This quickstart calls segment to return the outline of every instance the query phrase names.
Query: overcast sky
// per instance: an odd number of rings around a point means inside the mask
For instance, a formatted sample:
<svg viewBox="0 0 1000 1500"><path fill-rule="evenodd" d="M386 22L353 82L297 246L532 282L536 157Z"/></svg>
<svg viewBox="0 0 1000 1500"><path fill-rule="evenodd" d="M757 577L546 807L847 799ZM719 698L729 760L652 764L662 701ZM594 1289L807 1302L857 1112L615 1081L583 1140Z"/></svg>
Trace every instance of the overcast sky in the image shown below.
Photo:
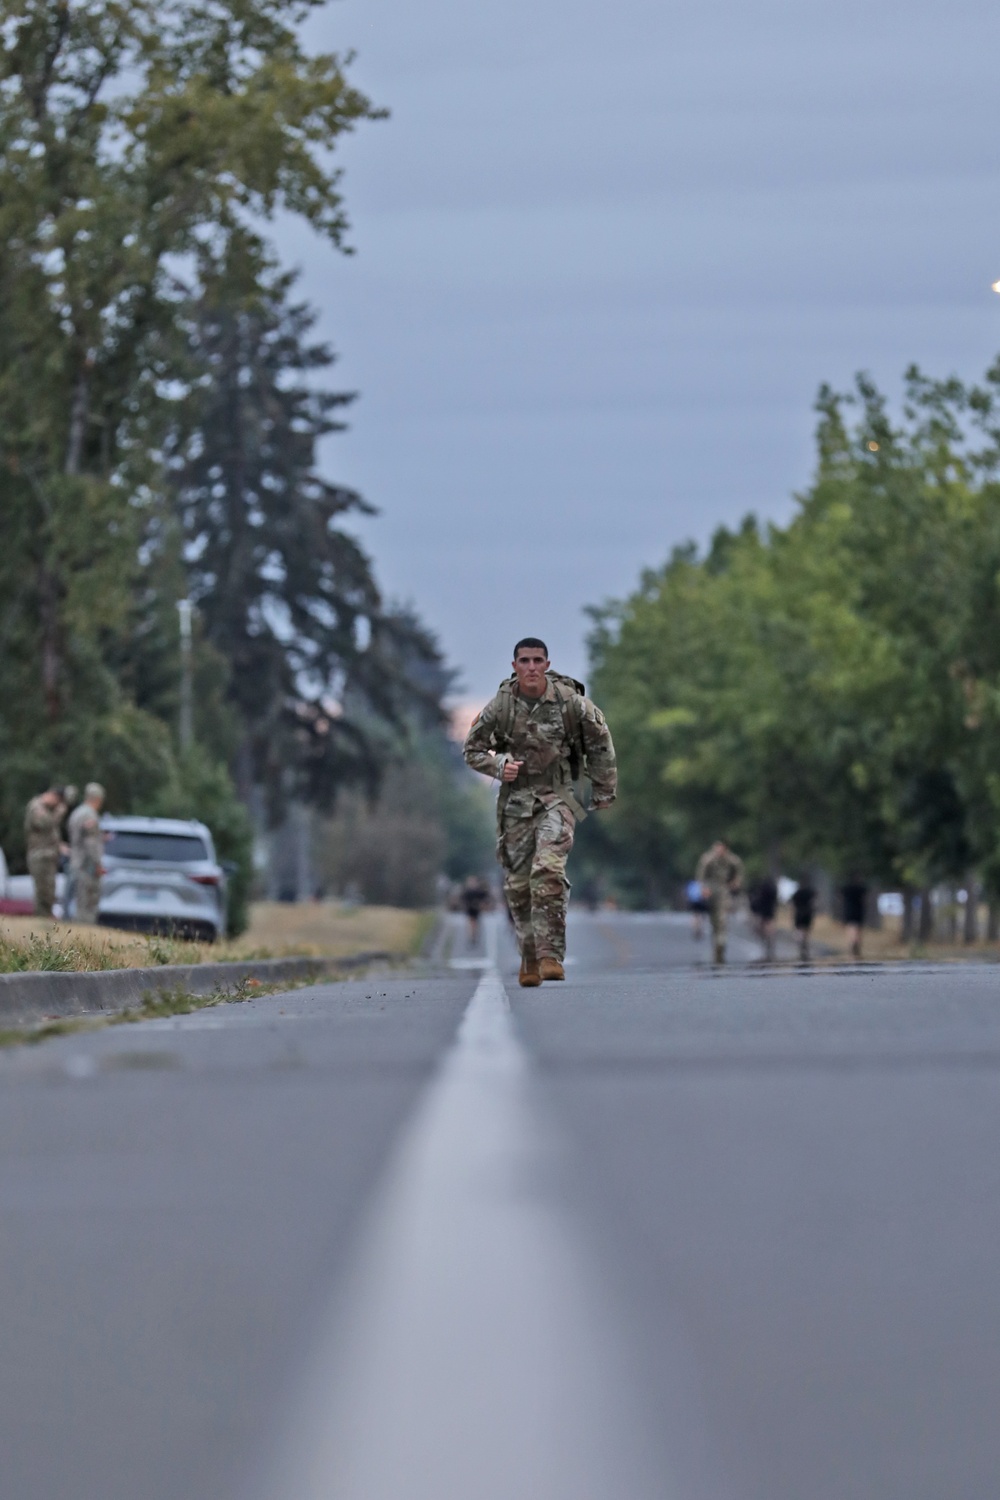
<svg viewBox="0 0 1000 1500"><path fill-rule="evenodd" d="M463 697L480 701L495 689L519 633L543 634L559 667L585 673L585 606L626 592L677 543L746 513L785 519L812 466L813 398L821 380L845 387L859 367L896 392L903 367L915 359L935 374L979 375L1000 349L1000 300L988 287L1000 274L1000 10L985 0L637 0L421 0L338 0L311 27L324 46L358 51L353 77L393 118L363 127L340 151L357 255L349 260L284 229L280 237L341 356L339 382L360 392L350 433L333 441L324 456L331 476L358 487L382 512L363 532L387 593L414 602L463 674Z"/></svg>

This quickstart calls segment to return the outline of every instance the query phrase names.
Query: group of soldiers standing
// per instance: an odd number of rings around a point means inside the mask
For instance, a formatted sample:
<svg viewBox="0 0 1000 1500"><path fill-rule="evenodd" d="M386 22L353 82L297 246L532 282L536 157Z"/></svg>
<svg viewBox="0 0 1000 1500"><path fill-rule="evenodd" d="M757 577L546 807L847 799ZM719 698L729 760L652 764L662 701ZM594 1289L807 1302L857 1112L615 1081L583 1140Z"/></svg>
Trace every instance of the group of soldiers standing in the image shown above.
<svg viewBox="0 0 1000 1500"><path fill-rule="evenodd" d="M34 885L35 913L53 919L56 894L56 878L61 859L68 856L68 888L63 907L66 914L72 900L74 921L91 924L97 922L102 868L103 839L99 817L105 800L105 790L98 782L86 784L83 799L69 811L76 798L76 788L55 785L33 798L26 809L25 836L28 869Z"/></svg>

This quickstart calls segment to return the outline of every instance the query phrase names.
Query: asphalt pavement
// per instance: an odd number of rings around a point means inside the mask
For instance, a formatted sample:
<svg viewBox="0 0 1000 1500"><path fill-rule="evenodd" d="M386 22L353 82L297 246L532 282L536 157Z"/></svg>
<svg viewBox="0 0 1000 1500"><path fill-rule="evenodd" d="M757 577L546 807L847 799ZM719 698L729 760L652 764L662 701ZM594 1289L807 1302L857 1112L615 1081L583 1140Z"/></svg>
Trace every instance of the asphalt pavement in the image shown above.
<svg viewBox="0 0 1000 1500"><path fill-rule="evenodd" d="M510 936L497 919L474 946L456 917L433 961L408 974L317 986L178 1017L69 1036L0 1052L0 1444L3 1500L621 1500L984 1500L1000 1492L1000 974L990 966L765 967L750 936L736 931L725 971L713 968L680 916L573 914L566 984L519 991Z"/></svg>

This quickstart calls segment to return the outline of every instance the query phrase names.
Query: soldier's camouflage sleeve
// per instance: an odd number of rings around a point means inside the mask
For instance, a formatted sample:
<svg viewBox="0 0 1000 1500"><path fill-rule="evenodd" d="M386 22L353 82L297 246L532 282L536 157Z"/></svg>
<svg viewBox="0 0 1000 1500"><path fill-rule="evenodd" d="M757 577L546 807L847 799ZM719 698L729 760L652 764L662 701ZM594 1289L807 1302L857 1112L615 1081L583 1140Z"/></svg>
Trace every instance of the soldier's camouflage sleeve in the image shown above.
<svg viewBox="0 0 1000 1500"><path fill-rule="evenodd" d="M495 779L502 776L503 764L507 757L498 758L493 747L493 735L497 720L496 700L494 699L478 714L471 726L463 746L464 759L471 768Z"/></svg>
<svg viewBox="0 0 1000 1500"><path fill-rule="evenodd" d="M35 800L31 801L28 806L25 818L25 832L28 837L39 835L45 836L51 834L54 828L58 826L58 821L54 813Z"/></svg>
<svg viewBox="0 0 1000 1500"><path fill-rule="evenodd" d="M589 699L584 698L581 722L581 733L587 760L587 772L592 788L592 807L609 806L615 800L617 788L617 771L615 751L610 731L603 714Z"/></svg>

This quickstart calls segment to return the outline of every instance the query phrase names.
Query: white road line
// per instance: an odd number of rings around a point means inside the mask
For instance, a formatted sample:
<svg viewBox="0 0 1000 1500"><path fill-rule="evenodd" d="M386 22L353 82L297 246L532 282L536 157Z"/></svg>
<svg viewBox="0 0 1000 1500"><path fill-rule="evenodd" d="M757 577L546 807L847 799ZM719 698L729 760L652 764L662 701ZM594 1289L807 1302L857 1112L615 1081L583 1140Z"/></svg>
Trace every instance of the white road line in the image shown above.
<svg viewBox="0 0 1000 1500"><path fill-rule="evenodd" d="M265 1494L268 1500L665 1500L673 1494L639 1437L614 1321L605 1310L598 1280L559 1205L556 1181L560 1150L529 1098L529 1063L515 1031L504 987L492 966L479 983L452 1048L397 1150L344 1291L318 1331L317 1349ZM490 924L488 953L495 962L497 928Z"/></svg>

